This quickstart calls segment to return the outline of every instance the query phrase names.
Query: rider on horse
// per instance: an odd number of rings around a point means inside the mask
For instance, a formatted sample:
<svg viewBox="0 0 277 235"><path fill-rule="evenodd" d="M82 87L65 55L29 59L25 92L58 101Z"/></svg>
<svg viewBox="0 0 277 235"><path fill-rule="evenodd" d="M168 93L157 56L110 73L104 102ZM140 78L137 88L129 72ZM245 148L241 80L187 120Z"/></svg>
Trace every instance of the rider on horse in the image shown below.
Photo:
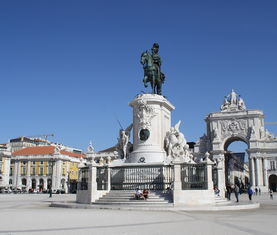
<svg viewBox="0 0 277 235"><path fill-rule="evenodd" d="M143 81L146 88L147 86L146 82L150 82L151 86L153 90L153 94L156 94L161 95L162 82L163 84L165 77L165 76L161 71L161 59L159 55L158 54L159 50L159 46L158 43L154 43L152 49L152 53L151 55L146 51L142 53L141 60L142 65L143 63L144 71L144 79Z"/></svg>
<svg viewBox="0 0 277 235"><path fill-rule="evenodd" d="M161 58L158 54L159 50L159 45L158 43L154 43L152 49L151 48L152 52L152 57L154 65L156 68L158 72L158 77L161 83L165 82L164 81L165 76L164 75L161 71L161 62L162 64Z"/></svg>

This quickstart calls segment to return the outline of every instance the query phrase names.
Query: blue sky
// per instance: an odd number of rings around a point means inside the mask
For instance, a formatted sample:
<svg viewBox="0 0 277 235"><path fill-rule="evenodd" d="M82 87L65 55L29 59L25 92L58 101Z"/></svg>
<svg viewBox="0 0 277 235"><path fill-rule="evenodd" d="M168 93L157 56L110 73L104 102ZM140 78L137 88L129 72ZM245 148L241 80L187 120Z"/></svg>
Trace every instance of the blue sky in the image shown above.
<svg viewBox="0 0 277 235"><path fill-rule="evenodd" d="M277 121L276 97L277 73L277 1L234 0L230 1L176 1L84 1L54 1L2 0L0 4L0 55L1 105L0 144L13 137L50 133L54 133L55 137L50 140L85 149L91 139L97 151L116 144L119 127L116 118L126 127L132 122L132 111L128 104L140 91L151 91L144 88L142 83L143 71L139 62L141 52L152 47L153 42L160 43L160 55L163 61L162 69L166 75L163 93L176 108L172 113L172 125L182 119L181 129L188 141L196 141L205 131L204 119L208 113L218 111L223 99L233 88L244 98L247 108L264 110L266 121ZM269 130L277 135L277 126L267 126Z"/></svg>

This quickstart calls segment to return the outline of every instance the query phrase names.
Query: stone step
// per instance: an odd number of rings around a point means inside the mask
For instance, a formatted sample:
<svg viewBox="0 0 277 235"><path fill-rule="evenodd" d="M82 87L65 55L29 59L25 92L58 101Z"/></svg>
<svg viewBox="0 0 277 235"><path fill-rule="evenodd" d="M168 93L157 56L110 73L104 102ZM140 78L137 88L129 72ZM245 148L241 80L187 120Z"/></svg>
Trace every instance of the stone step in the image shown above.
<svg viewBox="0 0 277 235"><path fill-rule="evenodd" d="M224 205L229 204L232 202L230 201L229 201L225 198L216 196L215 199L215 204L218 205Z"/></svg>
<svg viewBox="0 0 277 235"><path fill-rule="evenodd" d="M134 197L135 191L133 190L112 190L96 201L94 204L105 205L157 205L162 205L162 206L170 203L171 202L171 198L169 194L165 193L162 192L164 191L151 191L148 196L150 197L146 200L141 199L137 200Z"/></svg>
<svg viewBox="0 0 277 235"><path fill-rule="evenodd" d="M133 198L124 199L120 198L101 198L97 201L102 202L131 202L129 201L136 202L144 201L151 202L168 202L168 200L162 199L164 198L152 199L150 198L146 200L141 199L137 200Z"/></svg>
<svg viewBox="0 0 277 235"><path fill-rule="evenodd" d="M131 198L136 196L134 194L122 195L114 195L107 194L102 197L104 198ZM156 198L165 197L163 196L154 194L153 196L153 194L149 194L148 197L151 198Z"/></svg>
<svg viewBox="0 0 277 235"><path fill-rule="evenodd" d="M134 206L145 205L164 205L162 206L169 204L171 204L166 201L162 202L151 202L143 200L138 200L134 201L129 201L125 202L127 201L121 202L115 202L97 201L91 204L111 205L130 205Z"/></svg>

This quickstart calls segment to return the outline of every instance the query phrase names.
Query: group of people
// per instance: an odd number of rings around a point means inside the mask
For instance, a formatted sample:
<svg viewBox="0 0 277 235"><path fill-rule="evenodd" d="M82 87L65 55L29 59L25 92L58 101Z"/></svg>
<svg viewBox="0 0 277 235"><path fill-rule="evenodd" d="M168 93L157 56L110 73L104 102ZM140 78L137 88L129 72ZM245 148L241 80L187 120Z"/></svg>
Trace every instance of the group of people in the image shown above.
<svg viewBox="0 0 277 235"><path fill-rule="evenodd" d="M149 191L148 189L144 189L143 191L138 188L137 188L135 192L134 197L136 200L143 199L143 200L147 200L149 196Z"/></svg>
<svg viewBox="0 0 277 235"><path fill-rule="evenodd" d="M235 194L236 200L236 202L240 202L239 201L240 188L237 184L233 185L228 184L226 187L226 195L228 200L231 200L231 196L232 190Z"/></svg>
<svg viewBox="0 0 277 235"><path fill-rule="evenodd" d="M236 198L236 202L239 202L239 194L243 193L242 192L242 191L238 184L232 185L228 184L226 187L226 196L228 200L231 200L231 193L234 192ZM247 189L247 191L248 197L250 201L252 200L252 196L253 194L257 195L261 195L261 189L256 187L257 188L253 189L249 186ZM270 188L269 192L270 198L273 199L273 192ZM216 194L216 189L215 192Z"/></svg>

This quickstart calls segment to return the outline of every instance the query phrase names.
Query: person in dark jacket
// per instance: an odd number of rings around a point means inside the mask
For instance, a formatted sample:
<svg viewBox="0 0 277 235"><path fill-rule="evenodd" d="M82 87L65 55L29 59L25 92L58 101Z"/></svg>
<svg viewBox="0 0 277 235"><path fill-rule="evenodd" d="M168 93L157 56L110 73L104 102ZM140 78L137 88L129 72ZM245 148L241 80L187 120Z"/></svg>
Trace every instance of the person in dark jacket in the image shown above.
<svg viewBox="0 0 277 235"><path fill-rule="evenodd" d="M229 183L226 187L227 199L230 200L231 200L231 195L232 189Z"/></svg>
<svg viewBox="0 0 277 235"><path fill-rule="evenodd" d="M253 190L252 191L251 187L248 187L247 193L248 193L249 200L251 201L252 200Z"/></svg>
<svg viewBox="0 0 277 235"><path fill-rule="evenodd" d="M234 189L236 200L236 202L239 202L239 195L240 189L238 185L236 184Z"/></svg>

